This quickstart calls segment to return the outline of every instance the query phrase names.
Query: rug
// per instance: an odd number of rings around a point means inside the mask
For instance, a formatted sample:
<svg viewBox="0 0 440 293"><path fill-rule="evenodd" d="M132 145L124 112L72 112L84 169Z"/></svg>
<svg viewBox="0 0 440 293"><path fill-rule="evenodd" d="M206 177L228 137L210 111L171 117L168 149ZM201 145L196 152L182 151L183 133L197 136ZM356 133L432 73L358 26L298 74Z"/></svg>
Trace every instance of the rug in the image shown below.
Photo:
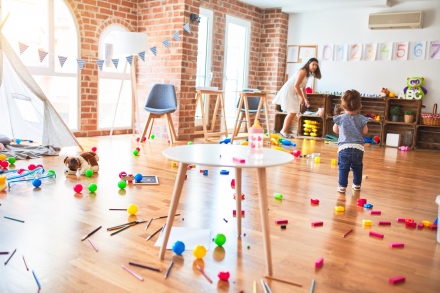
<svg viewBox="0 0 440 293"><path fill-rule="evenodd" d="M11 144L6 146L4 150L0 151L0 154L4 154L7 157L13 157L19 160L28 159L32 159L41 157L46 156L58 156L60 149L49 145L38 145L40 146Z"/></svg>

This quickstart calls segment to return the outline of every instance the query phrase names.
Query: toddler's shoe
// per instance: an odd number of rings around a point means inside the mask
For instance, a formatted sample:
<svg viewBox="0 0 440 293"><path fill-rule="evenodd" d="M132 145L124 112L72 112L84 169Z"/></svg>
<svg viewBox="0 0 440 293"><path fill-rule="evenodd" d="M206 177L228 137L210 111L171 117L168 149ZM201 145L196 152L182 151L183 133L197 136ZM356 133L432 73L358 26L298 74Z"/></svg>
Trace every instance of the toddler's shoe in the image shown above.
<svg viewBox="0 0 440 293"><path fill-rule="evenodd" d="M360 191L361 190L361 186L359 185L357 185L353 184L352 187L352 189L356 191Z"/></svg>
<svg viewBox="0 0 440 293"><path fill-rule="evenodd" d="M346 188L344 187L340 187L340 185L337 189L338 192L341 193L345 194L346 192Z"/></svg>

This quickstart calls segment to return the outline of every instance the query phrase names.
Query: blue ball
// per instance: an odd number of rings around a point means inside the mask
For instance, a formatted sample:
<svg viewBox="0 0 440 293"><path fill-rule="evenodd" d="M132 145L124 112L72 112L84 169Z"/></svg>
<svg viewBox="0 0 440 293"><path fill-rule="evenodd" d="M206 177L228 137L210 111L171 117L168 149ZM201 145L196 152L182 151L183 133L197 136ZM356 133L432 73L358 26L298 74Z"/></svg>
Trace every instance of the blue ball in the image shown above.
<svg viewBox="0 0 440 293"><path fill-rule="evenodd" d="M134 176L135 182L141 182L141 181L143 178L142 174L139 173Z"/></svg>
<svg viewBox="0 0 440 293"><path fill-rule="evenodd" d="M20 144L22 140L17 138L17 139L14 140L17 142L15 143Z"/></svg>
<svg viewBox="0 0 440 293"><path fill-rule="evenodd" d="M37 188L41 186L42 183L40 179L36 178L38 179L34 179L32 182L32 185Z"/></svg>
<svg viewBox="0 0 440 293"><path fill-rule="evenodd" d="M172 251L178 255L181 255L185 250L185 245L184 243L180 241L176 241L173 246L172 249Z"/></svg>

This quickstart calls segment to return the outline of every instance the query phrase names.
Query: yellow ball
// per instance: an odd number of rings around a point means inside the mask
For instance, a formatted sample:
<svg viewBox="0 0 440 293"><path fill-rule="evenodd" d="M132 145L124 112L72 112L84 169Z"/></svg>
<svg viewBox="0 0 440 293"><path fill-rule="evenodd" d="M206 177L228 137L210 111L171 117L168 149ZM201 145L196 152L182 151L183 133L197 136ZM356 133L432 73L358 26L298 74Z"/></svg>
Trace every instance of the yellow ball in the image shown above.
<svg viewBox="0 0 440 293"><path fill-rule="evenodd" d="M202 259L206 254L206 250L204 246L200 245L196 245L193 251L193 255L198 259Z"/></svg>
<svg viewBox="0 0 440 293"><path fill-rule="evenodd" d="M135 215L137 213L138 209L137 205L133 204L132 204L127 208L127 212L132 215Z"/></svg>
<svg viewBox="0 0 440 293"><path fill-rule="evenodd" d="M389 95L390 98L393 98L397 95L393 92L390 92Z"/></svg>
<svg viewBox="0 0 440 293"><path fill-rule="evenodd" d="M0 154L0 159L1 161L5 161L6 160L6 156L4 154Z"/></svg>

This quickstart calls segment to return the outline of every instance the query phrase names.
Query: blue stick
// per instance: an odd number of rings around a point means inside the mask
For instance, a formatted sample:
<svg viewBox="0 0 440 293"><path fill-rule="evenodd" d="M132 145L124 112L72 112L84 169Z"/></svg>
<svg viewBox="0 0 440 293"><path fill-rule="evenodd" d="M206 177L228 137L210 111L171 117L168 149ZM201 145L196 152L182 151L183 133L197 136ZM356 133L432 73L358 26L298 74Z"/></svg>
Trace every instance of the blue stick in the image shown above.
<svg viewBox="0 0 440 293"><path fill-rule="evenodd" d="M32 269L32 273L34 277L39 288L41 288L40 282L39 281L33 270Z"/></svg>
<svg viewBox="0 0 440 293"><path fill-rule="evenodd" d="M315 292L314 291L315 283L315 279L313 279L312 282L310 292L311 293Z"/></svg>

